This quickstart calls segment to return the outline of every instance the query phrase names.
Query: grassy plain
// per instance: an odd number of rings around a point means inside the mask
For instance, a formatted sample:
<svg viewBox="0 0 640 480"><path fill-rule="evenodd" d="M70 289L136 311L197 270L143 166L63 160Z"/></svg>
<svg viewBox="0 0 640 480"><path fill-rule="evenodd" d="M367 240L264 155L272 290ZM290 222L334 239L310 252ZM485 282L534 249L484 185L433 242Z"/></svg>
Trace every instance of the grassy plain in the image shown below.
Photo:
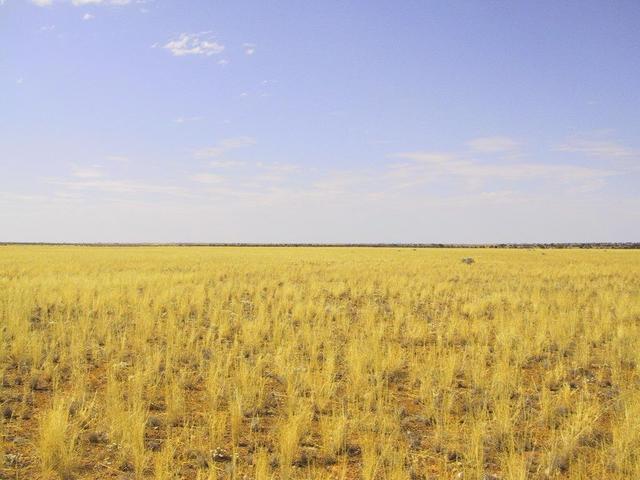
<svg viewBox="0 0 640 480"><path fill-rule="evenodd" d="M244 478L427 479L640 478L640 252L612 250L496 250L356 248L266 248L2 246L0 252L0 479ZM475 264L462 264L461 257L474 256Z"/></svg>

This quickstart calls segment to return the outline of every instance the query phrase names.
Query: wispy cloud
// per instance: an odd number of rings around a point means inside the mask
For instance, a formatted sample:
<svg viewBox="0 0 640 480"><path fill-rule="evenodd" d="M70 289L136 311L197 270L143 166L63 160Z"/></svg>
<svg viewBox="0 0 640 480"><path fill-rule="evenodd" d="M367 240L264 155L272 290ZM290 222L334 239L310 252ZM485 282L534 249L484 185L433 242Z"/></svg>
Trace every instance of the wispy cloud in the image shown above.
<svg viewBox="0 0 640 480"><path fill-rule="evenodd" d="M225 46L217 42L212 38L209 32L191 34L182 33L176 38L171 40L162 47L166 49L173 55L176 56L197 55L208 56L219 54L224 50Z"/></svg>
<svg viewBox="0 0 640 480"><path fill-rule="evenodd" d="M254 54L256 50L256 45L252 43L244 43L243 46L245 54L250 56Z"/></svg>
<svg viewBox="0 0 640 480"><path fill-rule="evenodd" d="M195 116L187 117L181 116L174 119L174 123L182 124L195 121L202 120L203 116Z"/></svg>
<svg viewBox="0 0 640 480"><path fill-rule="evenodd" d="M255 145L255 139L250 137L242 136L240 137L236 137L224 139L214 146L200 149L195 152L196 158L216 158L221 156L230 151Z"/></svg>
<svg viewBox="0 0 640 480"><path fill-rule="evenodd" d="M107 4L112 5L127 5L133 2L132 0L72 0L72 4L76 6L93 5Z"/></svg>
<svg viewBox="0 0 640 480"><path fill-rule="evenodd" d="M509 152L513 151L519 147L519 143L511 138L503 136L494 136L490 137L482 137L473 139L468 142L468 146L475 151L485 153L492 153Z"/></svg>
<svg viewBox="0 0 640 480"><path fill-rule="evenodd" d="M209 163L210 166L216 168L229 168L238 167L246 165L246 162L233 160L214 160Z"/></svg>
<svg viewBox="0 0 640 480"><path fill-rule="evenodd" d="M640 153L615 141L601 138L592 138L585 136L572 137L556 147L557 151L583 154L588 156L606 159L622 159L640 155Z"/></svg>
<svg viewBox="0 0 640 480"><path fill-rule="evenodd" d="M121 163L125 163L129 161L129 158L125 156L121 155L110 155L105 157L108 161L118 162Z"/></svg>
<svg viewBox="0 0 640 480"><path fill-rule="evenodd" d="M463 143L458 150L449 152L422 150L410 150L389 154L386 162L351 168L329 167L313 168L304 163L229 159L226 155L230 152L257 144L252 137L241 136L224 139L210 147L193 152L196 157L207 160L181 176L163 180L135 178L111 178L100 165L76 166L66 178L45 179L45 183L56 187L53 191L71 199L90 198L100 201L138 201L145 202L186 200L194 206L225 204L228 200L244 206L287 205L343 206L370 205L519 205L530 204L542 198L594 198L617 177L625 173L623 168L601 168L592 164L524 161L498 150L492 155L469 148L470 142Z"/></svg>
<svg viewBox="0 0 640 480"><path fill-rule="evenodd" d="M36 195L17 193L12 192L0 191L0 201L4 201L11 202L15 201L19 202L42 201L47 199L48 197L44 195Z"/></svg>
<svg viewBox="0 0 640 480"><path fill-rule="evenodd" d="M270 172L285 173L300 171L301 167L295 164L277 162L269 163L261 162L257 162L256 166L262 169L266 170Z"/></svg>
<svg viewBox="0 0 640 480"><path fill-rule="evenodd" d="M412 152L404 152L396 153L391 155L392 158L399 158L411 160L416 162L425 163L430 163L439 164L452 161L456 159L455 155L448 153L437 152L417 151Z"/></svg>
<svg viewBox="0 0 640 480"><path fill-rule="evenodd" d="M95 15L94 15L90 13L85 13L82 18L84 20L82 21L87 21L91 20L95 18Z"/></svg>
<svg viewBox="0 0 640 480"><path fill-rule="evenodd" d="M550 178L564 180L572 180L609 177L620 173L613 170L567 164L538 163L522 162L483 162L459 155L424 152L401 152L391 156L397 158L411 160L411 163L398 163L391 166L391 174L398 176L403 176L417 180L443 176L463 177L470 179L487 179L492 178L504 180L514 180L530 178Z"/></svg>
<svg viewBox="0 0 640 480"><path fill-rule="evenodd" d="M408 199L418 200L442 196L461 204L467 201L502 203L529 201L537 195L561 194L576 195L591 193L603 189L611 178L621 175L623 170L582 164L549 162L521 161L509 153L518 148L515 142L497 141L495 136L489 141L475 142L475 148L469 149L473 140L464 144L458 151L448 152L415 150L389 154L389 162L376 166L346 169L313 169L300 164L283 162L240 162L223 158L228 151L254 144L254 140L246 136L223 140L215 146L197 152L198 158L213 158L209 165L214 171L194 174L189 180L202 184L209 194L267 201L303 198L327 199L336 202L356 201L366 199L378 201ZM220 169L226 169L224 176L219 175Z"/></svg>
<svg viewBox="0 0 640 480"><path fill-rule="evenodd" d="M66 0L61 0L56 3L70 3L73 5L78 7L90 5L107 5L120 6L127 5L133 3L133 0ZM53 5L54 1L52 0L30 0L34 5L42 7L49 6ZM141 0L137 0L136 3L140 3Z"/></svg>
<svg viewBox="0 0 640 480"><path fill-rule="evenodd" d="M199 173L189 177L194 181L199 183L210 184L219 184L223 182L225 178L219 175L212 174L208 173Z"/></svg>
<svg viewBox="0 0 640 480"><path fill-rule="evenodd" d="M75 190L90 190L117 193L153 193L179 195L185 195L187 192L182 188L176 186L170 185L153 184L144 182L139 182L128 180L114 180L100 179L73 180L45 179L46 183L63 187Z"/></svg>
<svg viewBox="0 0 640 480"><path fill-rule="evenodd" d="M72 176L79 178L100 178L104 176L104 174L100 166L92 166L90 167L74 167L72 170Z"/></svg>

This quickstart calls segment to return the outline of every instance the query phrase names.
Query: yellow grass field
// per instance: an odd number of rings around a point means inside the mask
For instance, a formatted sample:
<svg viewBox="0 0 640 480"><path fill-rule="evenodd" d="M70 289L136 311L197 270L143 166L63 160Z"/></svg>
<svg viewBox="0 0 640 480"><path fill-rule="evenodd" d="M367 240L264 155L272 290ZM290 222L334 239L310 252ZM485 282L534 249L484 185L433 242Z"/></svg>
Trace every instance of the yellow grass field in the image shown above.
<svg viewBox="0 0 640 480"><path fill-rule="evenodd" d="M0 479L219 479L500 479L555 478L592 479L640 479L640 252L616 250L505 250L493 249L0 246ZM460 262L467 255L476 259L471 265Z"/></svg>

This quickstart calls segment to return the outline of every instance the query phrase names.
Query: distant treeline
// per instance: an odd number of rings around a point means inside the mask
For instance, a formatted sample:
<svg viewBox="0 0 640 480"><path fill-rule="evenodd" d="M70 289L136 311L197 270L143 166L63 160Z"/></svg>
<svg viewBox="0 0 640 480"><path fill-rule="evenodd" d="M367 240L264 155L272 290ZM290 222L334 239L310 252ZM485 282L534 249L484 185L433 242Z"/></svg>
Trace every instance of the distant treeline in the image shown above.
<svg viewBox="0 0 640 480"><path fill-rule="evenodd" d="M570 248L591 249L640 249L640 242L608 243L604 242L598 243L494 243L490 244L426 243L59 243L37 242L0 242L2 246L16 245L33 246L80 246L103 247L157 247L170 246L193 247L353 247L382 248L481 248L526 249L566 249Z"/></svg>

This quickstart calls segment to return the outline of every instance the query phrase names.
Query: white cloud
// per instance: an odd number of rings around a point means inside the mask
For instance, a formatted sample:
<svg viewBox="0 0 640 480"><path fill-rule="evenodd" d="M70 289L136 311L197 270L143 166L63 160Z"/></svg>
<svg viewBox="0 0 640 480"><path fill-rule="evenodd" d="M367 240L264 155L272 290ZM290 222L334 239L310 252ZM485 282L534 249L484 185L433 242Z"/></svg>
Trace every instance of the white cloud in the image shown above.
<svg viewBox="0 0 640 480"><path fill-rule="evenodd" d="M240 137L234 137L221 140L218 144L212 147L209 147L198 150L195 153L196 158L214 158L219 157L232 150L251 146L256 144L255 139L250 137L242 136Z"/></svg>
<svg viewBox="0 0 640 480"><path fill-rule="evenodd" d="M221 53L225 47L221 44L208 37L208 33L191 34L183 33L176 38L171 40L163 47L171 52L171 54L175 56L198 55L209 56Z"/></svg>
<svg viewBox="0 0 640 480"><path fill-rule="evenodd" d="M626 147L615 141L604 139L581 137L573 137L556 147L557 151L573 153L579 153L594 157L606 159L617 159L626 158L638 155L633 149Z"/></svg>
<svg viewBox="0 0 640 480"><path fill-rule="evenodd" d="M210 184L217 184L221 183L225 180L223 176L207 173L201 173L193 175L189 178L194 181L199 183Z"/></svg>
<svg viewBox="0 0 640 480"><path fill-rule="evenodd" d="M480 198L488 200L499 201L507 201L511 202L518 197L518 193L512 190L499 190L497 191L485 191L480 193Z"/></svg>
<svg viewBox="0 0 640 480"><path fill-rule="evenodd" d="M521 191L528 191L541 185L548 191L554 185L564 191L571 193L584 193L597 190L605 186L607 179L621 174L621 171L570 164L538 163L529 162L481 161L463 155L445 155L440 153L420 152L406 152L393 155L393 157L408 160L407 162L391 164L386 174L390 185L398 189L414 188L429 184L454 189L477 190L488 185L508 183L510 187L517 185Z"/></svg>
<svg viewBox="0 0 640 480"><path fill-rule="evenodd" d="M472 150L483 153L492 153L509 152L518 148L519 144L514 140L508 137L500 136L496 136L492 137L483 137L474 139L468 142L468 145Z"/></svg>
<svg viewBox="0 0 640 480"><path fill-rule="evenodd" d="M250 56L254 54L256 49L256 45L251 43L244 43L243 46L245 54Z"/></svg>
<svg viewBox="0 0 640 480"><path fill-rule="evenodd" d="M407 188L427 184L452 186L458 184L466 188L477 189L487 184L508 182L512 184L517 183L520 188L526 190L544 185L549 189L554 185L569 193L586 193L602 189L612 177L635 171L638 168L629 162L636 152L615 142L597 137L573 137L555 148L556 151L580 153L604 159L619 159L620 161L603 165L546 161L542 162L530 161L517 161L523 154L520 143L508 137L497 136L471 139L466 145L470 149L453 152L412 151L393 154L391 158L401 159L406 161L389 164L387 175L392 183L403 188Z"/></svg>
<svg viewBox="0 0 640 480"><path fill-rule="evenodd" d="M590 178L600 178L615 175L619 173L615 171L567 164L483 162L460 156L426 152L406 152L393 155L393 157L412 160L412 163L404 163L392 165L391 170L395 175L419 178L421 174L429 176L453 176L480 179L492 178L510 180L541 177L570 180Z"/></svg>
<svg viewBox="0 0 640 480"><path fill-rule="evenodd" d="M119 155L110 155L104 158L109 161L113 161L116 162L125 163L129 161L129 158L125 156Z"/></svg>
<svg viewBox="0 0 640 480"><path fill-rule="evenodd" d="M271 172L284 173L298 171L300 170L300 165L276 162L271 163L257 162L256 165L259 168L267 170Z"/></svg>
<svg viewBox="0 0 640 480"><path fill-rule="evenodd" d="M43 195L33 195L17 193L0 191L0 201L14 201L21 202L28 201L26 202L37 201L43 201L49 199Z"/></svg>
<svg viewBox="0 0 640 480"><path fill-rule="evenodd" d="M277 183L289 183L299 181L303 170L300 165L278 162L272 162L268 163L262 162L258 162L254 165L260 170L260 173L254 177L254 181L261 185Z"/></svg>
<svg viewBox="0 0 640 480"><path fill-rule="evenodd" d="M403 152L397 153L392 155L392 157L412 160L417 162L426 163L441 163L448 162L456 158L453 154L437 152L431 152L418 151L414 152Z"/></svg>
<svg viewBox="0 0 640 480"><path fill-rule="evenodd" d="M131 3L131 0L72 0L72 4L76 6L93 5L105 4L114 5L127 5Z"/></svg>
<svg viewBox="0 0 640 480"><path fill-rule="evenodd" d="M51 31L55 29L55 25L48 25L46 26L42 26L40 29L40 30L45 32L47 31Z"/></svg>
<svg viewBox="0 0 640 480"><path fill-rule="evenodd" d="M71 0L70 3L75 6L79 7L89 5L112 5L119 6L131 4L133 0ZM42 7L47 6L53 5L54 1L52 0L30 0L34 5ZM61 3L64 1L61 0L57 3Z"/></svg>
<svg viewBox="0 0 640 480"><path fill-rule="evenodd" d="M175 119L174 122L180 124L201 120L203 118L202 116L198 116L186 117L180 116Z"/></svg>
<svg viewBox="0 0 640 480"><path fill-rule="evenodd" d="M90 190L117 193L156 193L163 194L184 195L187 193L182 188L170 185L162 185L152 184L127 180L100 180L96 179L78 180L67 180L47 179L46 183L60 186L75 190Z"/></svg>
<svg viewBox="0 0 640 480"><path fill-rule="evenodd" d="M104 176L103 171L102 173L101 167L97 166L92 166L90 167L74 167L72 170L72 176L79 178L99 178Z"/></svg>
<svg viewBox="0 0 640 480"><path fill-rule="evenodd" d="M224 140L217 145L197 152L199 158L213 158L209 165L214 171L210 173L194 173L189 180L209 186L207 193L221 196L250 198L254 201L291 200L299 198L325 199L332 202L345 202L366 199L373 201L410 199L421 201L430 196L434 198L441 196L458 203L470 202L513 203L526 201L542 193L577 195L592 193L605 187L609 179L622 173L617 170L598 168L586 165L508 161L501 156L497 159L475 159L464 149L457 153L420 151L403 152L391 155L395 160L385 165L348 170L335 169L327 170L308 168L300 164L279 162L241 162L224 158L224 154L231 150L255 144L253 140L245 136ZM429 192L435 187L439 193L435 195ZM218 174L226 169L224 177Z"/></svg>
<svg viewBox="0 0 640 480"><path fill-rule="evenodd" d="M95 16L94 15L89 13L85 13L82 18L85 21L91 20L95 18Z"/></svg>
<svg viewBox="0 0 640 480"><path fill-rule="evenodd" d="M211 162L208 164L212 167L217 168L231 168L236 167L243 166L247 163L241 161L227 160L215 160Z"/></svg>

